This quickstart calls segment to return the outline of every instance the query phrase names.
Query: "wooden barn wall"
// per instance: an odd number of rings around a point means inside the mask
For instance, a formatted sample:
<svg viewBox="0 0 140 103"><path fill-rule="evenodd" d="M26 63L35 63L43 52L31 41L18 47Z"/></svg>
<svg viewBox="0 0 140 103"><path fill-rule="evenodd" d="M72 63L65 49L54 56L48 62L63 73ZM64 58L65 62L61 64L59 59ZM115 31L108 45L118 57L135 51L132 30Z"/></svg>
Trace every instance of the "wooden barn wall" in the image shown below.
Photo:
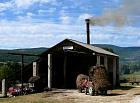
<svg viewBox="0 0 140 103"><path fill-rule="evenodd" d="M33 68L32 63L27 66L23 68L23 82L26 83L28 82L29 78L33 76Z"/></svg>
<svg viewBox="0 0 140 103"><path fill-rule="evenodd" d="M108 70L109 78L112 85L113 83L113 58L112 57L108 57Z"/></svg>
<svg viewBox="0 0 140 103"><path fill-rule="evenodd" d="M38 70L38 76L40 76L41 80L43 86L47 86L48 82L48 57L46 56L47 57L42 57L38 62L39 69Z"/></svg>

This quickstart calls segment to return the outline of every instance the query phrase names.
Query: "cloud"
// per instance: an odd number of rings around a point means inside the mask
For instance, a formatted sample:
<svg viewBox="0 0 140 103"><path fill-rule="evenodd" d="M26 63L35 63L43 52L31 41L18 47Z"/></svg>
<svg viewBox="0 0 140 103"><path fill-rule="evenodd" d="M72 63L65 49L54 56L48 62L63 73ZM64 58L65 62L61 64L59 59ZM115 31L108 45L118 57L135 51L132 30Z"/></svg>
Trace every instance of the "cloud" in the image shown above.
<svg viewBox="0 0 140 103"><path fill-rule="evenodd" d="M6 2L0 3L0 12L1 12L5 10L12 9L16 11L16 10L23 9L30 9L28 8L36 3L41 4L41 5L44 4L52 3L52 4L56 3L56 0L11 0Z"/></svg>
<svg viewBox="0 0 140 103"><path fill-rule="evenodd" d="M73 0L72 1L78 4L75 6L77 4L75 4L68 6L68 5L65 1L57 3L59 2L55 0L12 0L4 3L0 3L0 13L2 16L4 12L8 18L8 15L10 19L13 19L13 21L10 20L5 18L1 18L0 23L0 36L1 40L0 43L0 47L7 48L18 48L39 47L43 46L45 47L49 47L54 45L62 40L66 38L69 38L77 40L82 42L86 42L86 36L85 19L89 18L93 16L92 12L86 12L84 3L88 2L86 1L82 2L80 1L76 2ZM95 26L91 26L91 43L97 43L112 44L124 46L133 45L140 45L140 32L139 27L127 26L121 28L117 28L109 26L101 27L97 26L93 25ZM107 13L104 15L109 16L111 16L112 11L116 11L115 9L111 10L111 11L107 9ZM135 14L139 14L139 8L138 10L133 13ZM105 5L109 5L109 2L104 2ZM124 8L125 4L121 6L118 8ZM115 17L120 12L115 12ZM113 2L117 2L118 4L118 0L113 0ZM123 20L121 19L117 19L121 22ZM96 2L92 3L96 7L95 3ZM136 17L139 18L139 15L135 16ZM133 11L132 8L128 9ZM132 15L130 15L128 16L135 17ZM63 5L63 3L66 3L66 5ZM79 7L79 6L83 6L84 7ZM91 1L93 0L89 0L87 1ZM96 1L99 2L100 5L100 1ZM104 5L102 5L103 7L104 9ZM8 12L5 10L9 10ZM90 2L86 3L89 4ZM125 13L130 14L130 11L129 13ZM124 41L126 42L121 42Z"/></svg>
<svg viewBox="0 0 140 103"><path fill-rule="evenodd" d="M20 15L15 18L20 22L22 21L23 22L32 22L34 20L33 17L38 16L30 12L28 12L25 14L27 15L21 16Z"/></svg>
<svg viewBox="0 0 140 103"><path fill-rule="evenodd" d="M6 2L4 3L0 3L0 12L1 12L10 8L11 6L12 8L12 4L10 2Z"/></svg>
<svg viewBox="0 0 140 103"><path fill-rule="evenodd" d="M18 8L27 8L36 3L43 4L52 3L50 2L54 3L56 1L54 0L13 0L13 4Z"/></svg>
<svg viewBox="0 0 140 103"><path fill-rule="evenodd" d="M84 14L80 14L76 21L77 24L81 24L84 25L85 23L85 19L92 17L92 15L87 13L82 13Z"/></svg>
<svg viewBox="0 0 140 103"><path fill-rule="evenodd" d="M54 45L62 40L66 38L69 38L77 40L82 42L86 42L86 34L85 29L83 25L58 24L49 22L26 22L18 21L20 22L15 21L11 22L7 21L2 21L4 22L0 22L0 39L1 37L0 46L2 48L18 48L45 47L50 47ZM131 46L136 45L134 46L139 46L140 35L140 31L139 28L133 27L127 27L119 29L118 28L108 27L98 27L95 26L91 27L91 41L92 45L94 43L112 44L124 46ZM124 41L126 42L121 42Z"/></svg>
<svg viewBox="0 0 140 103"><path fill-rule="evenodd" d="M0 42L0 47L10 48L21 48L36 47L40 47L44 46L45 47L49 47L55 45L56 43L57 42L66 38L78 38L82 37L81 32L76 30L80 30L81 26L66 25L62 24L57 24L46 22L39 22L41 23L35 22L18 22L14 21L12 22L6 21L2 21L4 22L0 22L0 37L2 40Z"/></svg>
<svg viewBox="0 0 140 103"><path fill-rule="evenodd" d="M17 8L22 8L20 7L25 8L26 8L35 3L36 2L38 1L36 0L14 0L13 2Z"/></svg>
<svg viewBox="0 0 140 103"><path fill-rule="evenodd" d="M62 9L60 12L60 15L59 20L60 20L62 24L71 24L72 23L71 19L72 21L72 17L68 16L65 10Z"/></svg>
<svg viewBox="0 0 140 103"><path fill-rule="evenodd" d="M61 23L64 24L70 24L71 23L70 18L69 16L62 16L61 18L60 16Z"/></svg>
<svg viewBox="0 0 140 103"><path fill-rule="evenodd" d="M92 17L92 15L87 13L83 14L81 14L78 19L80 20L84 20L88 18Z"/></svg>
<svg viewBox="0 0 140 103"><path fill-rule="evenodd" d="M50 15L54 13L55 13L56 9L55 7L50 7L52 8L44 9L39 9L38 12L38 16L43 16Z"/></svg>
<svg viewBox="0 0 140 103"><path fill-rule="evenodd" d="M139 46L139 43L138 43L140 39L140 31L138 27L125 27L121 28L109 27L110 26L106 27L99 27L93 26L95 27L91 28L91 41L92 43L107 44L112 44L120 46Z"/></svg>

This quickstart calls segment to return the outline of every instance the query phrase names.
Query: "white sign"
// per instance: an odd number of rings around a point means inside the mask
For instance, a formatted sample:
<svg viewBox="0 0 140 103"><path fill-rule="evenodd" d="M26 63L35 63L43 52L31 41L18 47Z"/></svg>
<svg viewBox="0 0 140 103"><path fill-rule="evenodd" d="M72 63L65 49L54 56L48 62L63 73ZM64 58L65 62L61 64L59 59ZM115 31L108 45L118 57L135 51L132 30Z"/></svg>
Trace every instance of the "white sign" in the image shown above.
<svg viewBox="0 0 140 103"><path fill-rule="evenodd" d="M73 48L73 46L65 46L64 45L63 50L72 50Z"/></svg>

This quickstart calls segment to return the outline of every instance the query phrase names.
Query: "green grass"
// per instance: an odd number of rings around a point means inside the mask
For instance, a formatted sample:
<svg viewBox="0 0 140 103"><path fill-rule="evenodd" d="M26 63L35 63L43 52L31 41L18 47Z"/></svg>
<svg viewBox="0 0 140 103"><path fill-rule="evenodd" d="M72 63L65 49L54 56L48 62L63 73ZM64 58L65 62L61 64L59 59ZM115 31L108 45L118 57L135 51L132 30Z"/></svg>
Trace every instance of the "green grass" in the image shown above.
<svg viewBox="0 0 140 103"><path fill-rule="evenodd" d="M36 94L26 95L13 97L1 98L0 99L0 103L74 103L74 101L66 99L56 99L55 97L51 98L53 97L49 97L43 96L46 94L42 93L38 93Z"/></svg>

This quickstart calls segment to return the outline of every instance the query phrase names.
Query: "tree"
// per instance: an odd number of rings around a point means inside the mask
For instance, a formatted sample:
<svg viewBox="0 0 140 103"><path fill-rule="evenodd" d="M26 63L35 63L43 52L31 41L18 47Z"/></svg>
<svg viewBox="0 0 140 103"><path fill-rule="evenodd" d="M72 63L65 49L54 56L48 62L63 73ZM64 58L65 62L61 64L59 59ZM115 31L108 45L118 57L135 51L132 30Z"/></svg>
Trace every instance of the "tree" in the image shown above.
<svg viewBox="0 0 140 103"><path fill-rule="evenodd" d="M11 67L5 64L1 66L0 69L0 80L5 79L3 78L8 78L9 76L9 75L13 74L12 69L10 68Z"/></svg>
<svg viewBox="0 0 140 103"><path fill-rule="evenodd" d="M0 80L6 78L8 78L10 80L16 80L20 78L20 69L21 71L20 67L21 68L20 64L12 62L9 62L0 66Z"/></svg>

